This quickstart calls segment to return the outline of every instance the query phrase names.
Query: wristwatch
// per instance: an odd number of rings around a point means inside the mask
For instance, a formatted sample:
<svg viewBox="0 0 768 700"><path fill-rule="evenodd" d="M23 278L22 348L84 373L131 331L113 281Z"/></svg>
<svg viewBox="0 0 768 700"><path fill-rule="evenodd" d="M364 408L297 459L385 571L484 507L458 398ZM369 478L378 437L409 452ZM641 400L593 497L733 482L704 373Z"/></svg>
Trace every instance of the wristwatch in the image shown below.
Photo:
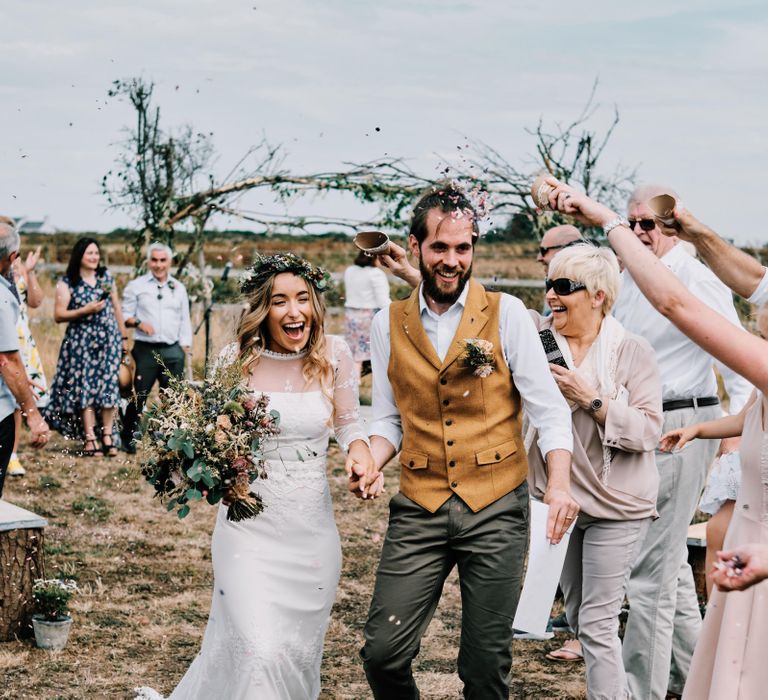
<svg viewBox="0 0 768 700"><path fill-rule="evenodd" d="M630 229L629 221L624 217L620 216L613 219L606 223L602 226L604 234L606 236L615 228L622 225Z"/></svg>
<svg viewBox="0 0 768 700"><path fill-rule="evenodd" d="M589 405L589 411L593 413L601 409L603 405L603 400L599 397L595 397L597 398L592 399Z"/></svg>

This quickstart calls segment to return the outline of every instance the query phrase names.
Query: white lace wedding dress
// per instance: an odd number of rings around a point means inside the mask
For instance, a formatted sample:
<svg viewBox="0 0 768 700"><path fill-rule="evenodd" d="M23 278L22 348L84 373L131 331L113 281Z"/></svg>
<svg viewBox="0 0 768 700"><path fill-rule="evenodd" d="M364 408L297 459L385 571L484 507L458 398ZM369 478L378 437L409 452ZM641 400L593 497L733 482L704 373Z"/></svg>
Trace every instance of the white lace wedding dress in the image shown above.
<svg viewBox="0 0 768 700"><path fill-rule="evenodd" d="M200 651L169 700L306 700L318 698L320 690L320 668L325 634L341 570L341 551L326 475L326 459L332 412L331 403L317 384L305 388L301 371L305 353L287 355L265 352L249 380L251 389L270 395L270 407L280 412L280 435L267 449L267 479L255 482L252 488L262 496L266 509L255 518L235 523L227 520L225 507L220 508L212 539L214 586L210 615ZM365 439L359 420L357 373L350 351L341 337L327 336L328 352L335 371L333 394L336 410L332 425L337 439L344 450L355 439ZM136 698L162 698L150 688L141 688ZM233 354L233 345L223 352Z"/></svg>

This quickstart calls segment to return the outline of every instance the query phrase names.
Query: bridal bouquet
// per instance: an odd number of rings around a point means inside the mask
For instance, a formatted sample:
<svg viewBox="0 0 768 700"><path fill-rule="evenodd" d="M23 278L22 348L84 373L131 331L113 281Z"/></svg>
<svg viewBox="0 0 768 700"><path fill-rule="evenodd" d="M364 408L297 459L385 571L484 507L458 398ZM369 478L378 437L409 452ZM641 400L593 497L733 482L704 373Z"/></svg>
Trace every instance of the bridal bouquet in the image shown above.
<svg viewBox="0 0 768 700"><path fill-rule="evenodd" d="M181 379L171 378L168 388L160 391L160 399L149 407L142 418L139 443L144 459L142 473L170 512L176 508L179 519L188 515L192 503L204 500L213 505L223 499L228 503L227 518L233 522L257 516L264 508L261 498L250 490L250 485L258 478L267 478L263 454L263 441L279 433L279 413L268 409L268 396L250 393L242 382L243 377L240 364L234 363L216 368L210 378L198 384L190 384Z"/></svg>

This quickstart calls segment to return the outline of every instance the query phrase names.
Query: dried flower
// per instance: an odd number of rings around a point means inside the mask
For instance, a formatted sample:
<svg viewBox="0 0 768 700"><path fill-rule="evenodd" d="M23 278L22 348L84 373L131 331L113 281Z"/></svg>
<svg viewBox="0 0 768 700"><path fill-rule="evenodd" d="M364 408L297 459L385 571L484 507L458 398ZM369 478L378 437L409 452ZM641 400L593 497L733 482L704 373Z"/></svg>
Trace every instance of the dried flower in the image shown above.
<svg viewBox="0 0 768 700"><path fill-rule="evenodd" d="M473 374L481 378L488 377L494 370L495 359L493 343L487 340L479 338L469 338L463 340L464 346L464 353L462 357L465 365L473 369Z"/></svg>

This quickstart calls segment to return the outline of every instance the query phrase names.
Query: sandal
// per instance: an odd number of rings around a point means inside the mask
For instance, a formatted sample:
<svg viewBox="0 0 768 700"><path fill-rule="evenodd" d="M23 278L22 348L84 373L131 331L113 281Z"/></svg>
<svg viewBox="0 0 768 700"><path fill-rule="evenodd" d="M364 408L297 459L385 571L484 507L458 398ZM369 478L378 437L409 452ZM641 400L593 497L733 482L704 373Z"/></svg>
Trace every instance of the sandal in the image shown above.
<svg viewBox="0 0 768 700"><path fill-rule="evenodd" d="M559 648L546 654L547 659L560 662L578 662L583 661L583 653L579 644L579 649L568 647L569 642L572 643L577 640L570 640Z"/></svg>
<svg viewBox="0 0 768 700"><path fill-rule="evenodd" d="M104 454L108 457L114 457L118 455L118 448L114 443L112 439L112 432L108 433L102 433L102 442L104 450ZM109 439L109 443L105 442L108 437Z"/></svg>
<svg viewBox="0 0 768 700"><path fill-rule="evenodd" d="M103 451L99 446L95 433L90 435L86 435L84 441L83 448L81 455L85 457L100 457L104 455ZM87 447L90 443L94 446L90 449Z"/></svg>

